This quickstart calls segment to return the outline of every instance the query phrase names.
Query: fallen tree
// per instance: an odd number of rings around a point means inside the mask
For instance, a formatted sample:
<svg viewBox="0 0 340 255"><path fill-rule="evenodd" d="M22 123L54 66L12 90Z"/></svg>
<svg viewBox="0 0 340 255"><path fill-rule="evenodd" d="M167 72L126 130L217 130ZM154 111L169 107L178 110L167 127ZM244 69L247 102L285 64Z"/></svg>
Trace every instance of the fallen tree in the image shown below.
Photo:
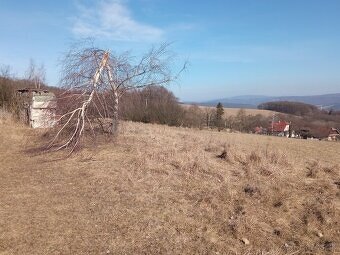
<svg viewBox="0 0 340 255"><path fill-rule="evenodd" d="M90 133L95 137L97 132L108 132L114 136L118 135L119 121L119 106L120 98L125 92L155 85L166 85L177 79L179 74L185 69L185 64L179 72L173 74L171 65L173 56L168 49L169 44L164 44L157 48L153 48L139 59L133 56L128 52L119 55L111 53L109 50L104 50L93 47L74 47L66 54L62 64L62 78L61 82L62 86L65 91L60 98L63 102L60 116L58 120L58 131L50 143L47 149L55 151L68 148L71 154L77 148L84 133L87 128L91 131ZM108 119L111 120L109 129L106 124ZM99 129L93 127L99 126L103 128Z"/></svg>

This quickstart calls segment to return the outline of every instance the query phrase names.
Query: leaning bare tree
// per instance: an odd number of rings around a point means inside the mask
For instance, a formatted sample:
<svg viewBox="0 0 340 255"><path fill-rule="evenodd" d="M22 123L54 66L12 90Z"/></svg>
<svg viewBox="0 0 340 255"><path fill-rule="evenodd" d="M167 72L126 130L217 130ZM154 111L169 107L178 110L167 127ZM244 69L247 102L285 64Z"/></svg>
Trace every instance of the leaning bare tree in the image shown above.
<svg viewBox="0 0 340 255"><path fill-rule="evenodd" d="M178 72L174 74L171 67L172 59L172 55L168 50L168 44L164 44L157 48L153 48L138 60L128 52L118 55L106 50L99 49L94 47L80 48L74 48L66 54L63 62L62 79L62 85L66 92L63 95L64 103L64 110L57 122L59 126L58 131L49 146L50 149L57 150L69 148L71 152L78 146L85 130L89 130L91 134L95 136L99 132L107 132L116 137L119 125L119 99L127 90L137 89L152 85L164 85L176 79L184 67Z"/></svg>

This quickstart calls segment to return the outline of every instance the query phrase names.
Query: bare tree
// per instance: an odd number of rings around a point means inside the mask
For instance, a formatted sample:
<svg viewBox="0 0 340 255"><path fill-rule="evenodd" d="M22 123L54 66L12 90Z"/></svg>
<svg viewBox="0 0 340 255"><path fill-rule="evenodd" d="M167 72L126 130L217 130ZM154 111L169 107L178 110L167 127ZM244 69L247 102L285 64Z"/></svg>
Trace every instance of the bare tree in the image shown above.
<svg viewBox="0 0 340 255"><path fill-rule="evenodd" d="M6 78L10 78L12 76L11 73L11 66L7 65L1 65L0 68L0 77Z"/></svg>
<svg viewBox="0 0 340 255"><path fill-rule="evenodd" d="M206 117L206 124L207 128L211 128L211 125L213 121L213 117L215 112L214 108L209 107L205 107L204 109Z"/></svg>
<svg viewBox="0 0 340 255"><path fill-rule="evenodd" d="M0 107L4 107L8 108L11 106L13 95L13 89L12 84L13 82L11 78L12 76L11 71L11 67L8 65L0 65Z"/></svg>
<svg viewBox="0 0 340 255"><path fill-rule="evenodd" d="M186 126L191 127L195 127L202 128L205 122L205 117L207 116L203 111L198 105L192 105L185 109L185 114L183 120L183 125ZM208 128L208 124L207 122L207 126Z"/></svg>
<svg viewBox="0 0 340 255"><path fill-rule="evenodd" d="M173 57L168 50L168 44L164 44L157 48L153 48L139 59L133 57L128 51L120 55L111 53L110 51L92 47L73 47L66 55L63 61L62 77L61 84L66 91L62 96L67 99L68 105L58 121L60 127L58 132L51 143L49 147L58 150L65 148L70 148L71 152L76 148L87 127L90 132L95 136L98 131L97 126L101 127L100 132L109 132L115 136L118 132L119 120L119 99L126 91L141 88L152 85L165 85L176 79L185 66L175 76L172 72L171 63ZM104 127L108 119L112 120L109 129Z"/></svg>
<svg viewBox="0 0 340 255"><path fill-rule="evenodd" d="M46 72L45 69L44 65L42 63L38 68L33 59L30 59L30 62L28 68L26 72L26 79L34 83L35 88L40 89L42 84L45 83Z"/></svg>

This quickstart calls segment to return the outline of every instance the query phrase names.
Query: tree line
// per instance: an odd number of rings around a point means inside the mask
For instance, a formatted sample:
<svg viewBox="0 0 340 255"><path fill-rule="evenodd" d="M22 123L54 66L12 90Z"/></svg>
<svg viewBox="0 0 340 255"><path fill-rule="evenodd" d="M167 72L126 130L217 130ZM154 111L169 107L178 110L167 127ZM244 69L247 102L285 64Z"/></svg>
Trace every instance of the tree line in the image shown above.
<svg viewBox="0 0 340 255"><path fill-rule="evenodd" d="M299 116L317 116L318 118L322 118L326 120L330 118L328 118L322 117L325 116L330 115L328 116L340 115L340 111L336 111L332 109L326 110L322 110L317 107L317 106L305 103L300 102L284 101L275 101L273 102L266 102L258 105L258 109L270 110L278 112L283 113Z"/></svg>
<svg viewBox="0 0 340 255"><path fill-rule="evenodd" d="M268 126L270 118L264 116L259 114L254 116L246 114L245 110L241 109L235 116L227 116L224 112L221 102L215 108L211 107L201 107L197 105L185 105L180 103L173 93L163 86L152 85L139 89L133 89L123 94L120 100L119 115L121 120L149 123L162 124L174 126L204 129L205 128L221 130L226 129L236 130L242 132L252 132L255 126ZM28 88L35 88L36 84L34 80L26 79L19 79L2 73L0 76L0 107L5 108L15 114L18 110L18 99L15 93L17 89ZM60 88L47 86L46 83L41 83L41 88L50 90L56 94L58 99L58 113L61 114L67 111L71 106L72 102L67 95L66 91Z"/></svg>
<svg viewBox="0 0 340 255"><path fill-rule="evenodd" d="M236 115L226 115L222 104L218 103L215 108L213 107L203 107L196 105L187 105L181 104L171 91L164 87L158 86L150 86L139 90L135 90L125 94L121 100L120 113L121 119L149 123L165 124L172 126L177 126L202 129L205 128L216 129L220 131L226 129L236 130L242 132L252 132L256 126L260 126L267 127L270 120L271 119L260 114L256 115L247 115L244 109L240 109Z"/></svg>
<svg viewBox="0 0 340 255"><path fill-rule="evenodd" d="M141 89L136 89L129 91L122 96L120 104L119 113L120 118L124 120L148 123L165 124L165 125L204 129L215 129L220 130L227 129L242 132L253 132L255 127L268 127L273 118L267 117L260 114L254 115L247 115L245 110L241 109L234 115L225 115L222 104L218 103L216 107L201 107L197 105L185 105L181 104L174 94L165 87L161 86L148 86ZM289 121L295 131L304 130L309 130L310 136L323 137L327 135L331 127L340 128L340 114L336 111L322 111L313 106L301 103L291 102L272 102L263 104L258 108L268 109L285 112L285 113L276 115L277 119ZM0 107L5 108L15 114L18 108L18 104L15 91L21 88L35 88L35 80L14 78L6 72L2 71L0 74ZM49 87L44 83L41 83L42 88L51 90L58 95L65 93L61 88ZM58 112L62 113L66 111L61 108L68 108L67 99L63 101L62 97L58 97L59 101L59 107ZM287 115L289 113L295 113L295 115L291 114Z"/></svg>

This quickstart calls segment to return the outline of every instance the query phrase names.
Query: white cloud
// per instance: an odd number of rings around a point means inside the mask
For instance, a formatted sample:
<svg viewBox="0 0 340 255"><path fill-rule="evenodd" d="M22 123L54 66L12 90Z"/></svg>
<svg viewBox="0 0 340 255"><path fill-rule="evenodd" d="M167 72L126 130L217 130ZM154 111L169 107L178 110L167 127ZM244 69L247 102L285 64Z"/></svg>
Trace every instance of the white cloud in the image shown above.
<svg viewBox="0 0 340 255"><path fill-rule="evenodd" d="M78 13L75 18L72 30L75 35L81 37L103 37L106 39L120 41L159 41L162 37L164 33L162 29L136 21L128 8L121 0L114 0L108 1L103 0L99 4L90 7L79 4L77 5Z"/></svg>

